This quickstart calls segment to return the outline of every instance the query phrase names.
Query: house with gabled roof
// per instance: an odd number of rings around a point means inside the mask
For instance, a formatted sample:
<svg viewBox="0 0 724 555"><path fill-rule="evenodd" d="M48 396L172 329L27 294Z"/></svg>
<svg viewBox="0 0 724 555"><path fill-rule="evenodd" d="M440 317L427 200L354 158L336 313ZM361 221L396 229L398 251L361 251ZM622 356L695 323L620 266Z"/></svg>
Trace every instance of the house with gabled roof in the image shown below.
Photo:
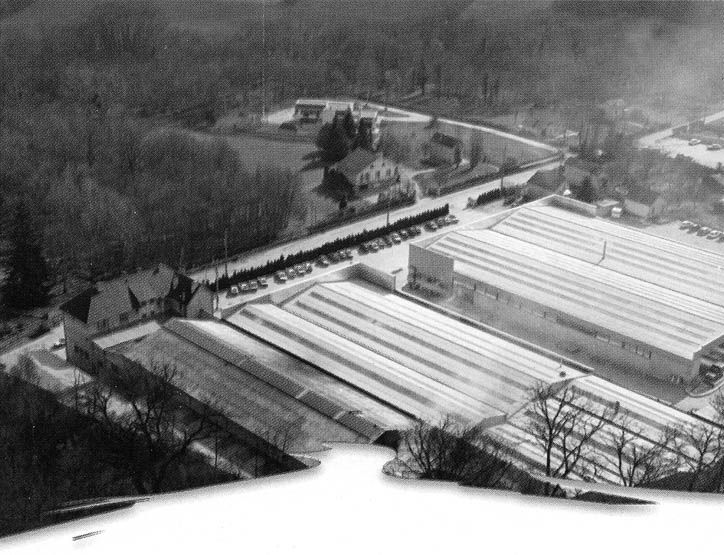
<svg viewBox="0 0 724 555"><path fill-rule="evenodd" d="M128 341L137 339L155 329L154 323L172 316L195 317L213 316L213 294L208 287L176 271L163 263L152 268L105 282L100 282L86 289L59 307L63 312L67 359L86 371L95 372L97 361L95 356L101 347L95 344L99 341L106 348L110 341Z"/></svg>
<svg viewBox="0 0 724 555"><path fill-rule="evenodd" d="M356 195L363 194L382 185L394 183L400 177L400 165L387 158L380 152L374 152L361 148L357 148L336 164L330 169L346 180Z"/></svg>

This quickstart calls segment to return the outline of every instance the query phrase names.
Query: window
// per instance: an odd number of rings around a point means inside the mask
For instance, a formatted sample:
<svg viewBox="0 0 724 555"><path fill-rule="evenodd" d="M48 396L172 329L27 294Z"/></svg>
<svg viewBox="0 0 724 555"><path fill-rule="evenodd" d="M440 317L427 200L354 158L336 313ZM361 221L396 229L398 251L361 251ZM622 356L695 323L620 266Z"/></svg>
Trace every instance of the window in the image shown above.
<svg viewBox="0 0 724 555"><path fill-rule="evenodd" d="M387 168L386 173L386 177L390 177L391 175L391 169L389 168Z"/></svg>
<svg viewBox="0 0 724 555"><path fill-rule="evenodd" d="M377 170L375 176L376 174L376 180L379 181L380 179L380 172L381 171Z"/></svg>
<svg viewBox="0 0 724 555"><path fill-rule="evenodd" d="M370 181L370 174L371 173L367 172L365 174L365 181L368 182Z"/></svg>

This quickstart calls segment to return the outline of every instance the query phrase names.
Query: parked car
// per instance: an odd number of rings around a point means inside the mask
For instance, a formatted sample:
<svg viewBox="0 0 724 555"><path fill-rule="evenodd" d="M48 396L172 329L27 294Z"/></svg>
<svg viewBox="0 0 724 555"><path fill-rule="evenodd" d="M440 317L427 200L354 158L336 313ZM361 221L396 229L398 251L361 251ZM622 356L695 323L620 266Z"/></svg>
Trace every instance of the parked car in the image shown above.
<svg viewBox="0 0 724 555"><path fill-rule="evenodd" d="M399 244L403 241L402 240L399 234L395 232L391 234L390 233L389 239L395 244Z"/></svg>
<svg viewBox="0 0 724 555"><path fill-rule="evenodd" d="M52 349L58 349L62 348L66 346L66 341L65 337L60 337L59 339L55 341L52 345Z"/></svg>
<svg viewBox="0 0 724 555"><path fill-rule="evenodd" d="M324 254L317 259L317 264L322 267L326 267L330 265L330 261Z"/></svg>
<svg viewBox="0 0 724 555"><path fill-rule="evenodd" d="M386 235L381 238L381 239L387 247L391 247L394 244L390 236Z"/></svg>
<svg viewBox="0 0 724 555"><path fill-rule="evenodd" d="M259 288L258 283L256 279L249 281L248 288L249 292L256 292Z"/></svg>
<svg viewBox="0 0 724 555"><path fill-rule="evenodd" d="M372 242L368 243L368 249L373 252L378 252L379 248L379 246L376 241L370 241Z"/></svg>
<svg viewBox="0 0 724 555"><path fill-rule="evenodd" d="M717 151L722 149L722 147L721 145L717 143L713 143L707 147L707 150L713 151Z"/></svg>
<svg viewBox="0 0 724 555"><path fill-rule="evenodd" d="M306 273L310 273L313 271L313 267L311 263L312 262L306 262L303 264L303 268Z"/></svg>
<svg viewBox="0 0 724 555"><path fill-rule="evenodd" d="M413 233L413 235L417 236L421 235L422 231L423 230L419 227L421 226L411 226L413 227L409 228Z"/></svg>
<svg viewBox="0 0 724 555"><path fill-rule="evenodd" d="M428 221L424 226L424 228L428 231L437 231L438 227L434 221Z"/></svg>
<svg viewBox="0 0 724 555"><path fill-rule="evenodd" d="M694 232L701 228L701 224L696 223L692 223L689 227L688 229L690 232Z"/></svg>
<svg viewBox="0 0 724 555"><path fill-rule="evenodd" d="M436 219L435 222L439 228L444 227L449 222L447 222L445 217L440 217Z"/></svg>
<svg viewBox="0 0 724 555"><path fill-rule="evenodd" d="M686 230L690 228L693 224L693 223L687 220L683 221L682 221L679 226L679 229L684 230Z"/></svg>
<svg viewBox="0 0 724 555"><path fill-rule="evenodd" d="M348 248L346 249L345 250L345 254L347 259L352 259L354 255L352 249Z"/></svg>
<svg viewBox="0 0 724 555"><path fill-rule="evenodd" d="M347 259L347 257L346 250L342 249L336 252L337 256L340 261Z"/></svg>
<svg viewBox="0 0 724 555"><path fill-rule="evenodd" d="M403 229L399 231L399 233L400 237L404 240L408 239L410 236L407 230Z"/></svg>
<svg viewBox="0 0 724 555"><path fill-rule="evenodd" d="M700 144L701 142L699 139L693 138L689 140L688 144L691 146L695 146Z"/></svg>
<svg viewBox="0 0 724 555"><path fill-rule="evenodd" d="M703 236L708 234L711 230L712 229L706 226L702 226L704 227L700 227L697 231L697 235L699 236Z"/></svg>
<svg viewBox="0 0 724 555"><path fill-rule="evenodd" d="M239 288L236 286L231 286L228 292L227 296L231 297L236 296L239 294Z"/></svg>
<svg viewBox="0 0 724 555"><path fill-rule="evenodd" d="M709 233L707 236L708 239L717 239L722 235L722 231L718 230L715 229L710 232Z"/></svg>
<svg viewBox="0 0 724 555"><path fill-rule="evenodd" d="M459 223L459 221L457 217L451 214L448 214L445 218L446 222L450 225Z"/></svg>
<svg viewBox="0 0 724 555"><path fill-rule="evenodd" d="M268 287L268 283L266 278L265 277L261 277L257 280L260 288L264 288Z"/></svg>
<svg viewBox="0 0 724 555"><path fill-rule="evenodd" d="M307 272L306 271L305 268L303 264L299 264L294 266L295 273L298 275L302 275Z"/></svg>
<svg viewBox="0 0 724 555"><path fill-rule="evenodd" d="M248 282L242 282L239 287L240 292L243 293L247 292L249 290L249 286Z"/></svg>
<svg viewBox="0 0 724 555"><path fill-rule="evenodd" d="M283 270L278 270L275 275L275 279L280 282L283 283L287 281L287 276Z"/></svg>

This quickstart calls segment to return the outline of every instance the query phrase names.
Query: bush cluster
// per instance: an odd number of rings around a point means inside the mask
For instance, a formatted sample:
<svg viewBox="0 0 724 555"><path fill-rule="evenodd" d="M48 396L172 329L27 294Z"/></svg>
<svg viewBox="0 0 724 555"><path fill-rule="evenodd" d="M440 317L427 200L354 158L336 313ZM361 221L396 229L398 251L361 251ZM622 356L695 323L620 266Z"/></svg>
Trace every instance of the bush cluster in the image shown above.
<svg viewBox="0 0 724 555"><path fill-rule="evenodd" d="M277 272L290 266L315 259L320 256L357 245L429 220L448 215L449 211L449 204L411 216L402 218L390 224L371 230L366 230L327 242L316 248L304 251L300 251L295 254L280 257L263 265L234 272L231 276L225 275L218 279L218 289L225 289L234 284ZM216 282L212 282L209 286L216 288Z"/></svg>

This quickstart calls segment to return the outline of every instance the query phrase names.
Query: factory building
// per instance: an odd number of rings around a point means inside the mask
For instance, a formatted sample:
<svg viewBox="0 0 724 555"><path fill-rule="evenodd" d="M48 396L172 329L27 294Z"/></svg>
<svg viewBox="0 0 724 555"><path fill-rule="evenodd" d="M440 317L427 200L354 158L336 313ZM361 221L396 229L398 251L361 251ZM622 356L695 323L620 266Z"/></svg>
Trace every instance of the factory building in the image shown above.
<svg viewBox="0 0 724 555"><path fill-rule="evenodd" d="M410 245L409 281L414 288L425 288L439 296L448 296L467 313L503 330L574 358L580 353L587 361L668 380L689 381L701 371L724 363L724 257L595 217L595 207L556 196L493 216L473 227L444 235L420 246Z"/></svg>

